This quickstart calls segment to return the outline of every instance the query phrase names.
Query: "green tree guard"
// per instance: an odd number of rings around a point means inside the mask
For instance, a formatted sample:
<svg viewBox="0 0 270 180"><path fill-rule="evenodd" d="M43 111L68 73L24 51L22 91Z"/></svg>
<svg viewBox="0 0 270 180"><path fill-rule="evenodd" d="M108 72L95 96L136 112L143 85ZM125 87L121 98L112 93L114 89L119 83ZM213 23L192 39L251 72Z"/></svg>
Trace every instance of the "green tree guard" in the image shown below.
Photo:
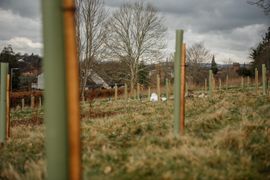
<svg viewBox="0 0 270 180"><path fill-rule="evenodd" d="M6 105L7 101L6 97L7 99L6 89L7 81L8 67L8 63L2 63L0 64L1 68L1 73L0 71L1 76L0 79L1 81L0 86L1 84L0 90L1 88L0 95L0 144L5 143L7 138L6 135L7 134L6 129L7 131L6 127L7 123L6 118L7 107Z"/></svg>
<svg viewBox="0 0 270 180"><path fill-rule="evenodd" d="M176 33L176 45L174 67L174 132L175 136L179 136L180 126L180 108L184 108L182 107L180 107L180 103L181 99L180 100L181 94L181 62L183 43L183 35L184 31L182 30L177 30ZM184 93L183 91L182 93Z"/></svg>
<svg viewBox="0 0 270 180"><path fill-rule="evenodd" d="M140 85L141 84L137 83L137 99L140 100Z"/></svg>

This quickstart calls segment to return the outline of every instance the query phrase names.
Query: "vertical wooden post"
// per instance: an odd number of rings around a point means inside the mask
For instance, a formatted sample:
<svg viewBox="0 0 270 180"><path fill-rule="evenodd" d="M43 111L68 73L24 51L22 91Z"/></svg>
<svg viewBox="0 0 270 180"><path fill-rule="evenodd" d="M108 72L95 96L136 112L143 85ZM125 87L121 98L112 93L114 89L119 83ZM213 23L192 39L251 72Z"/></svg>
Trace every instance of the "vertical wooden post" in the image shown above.
<svg viewBox="0 0 270 180"><path fill-rule="evenodd" d="M35 107L35 98L32 94L31 96L31 108L34 109Z"/></svg>
<svg viewBox="0 0 270 180"><path fill-rule="evenodd" d="M141 84L137 83L137 99L140 100L140 85Z"/></svg>
<svg viewBox="0 0 270 180"><path fill-rule="evenodd" d="M257 94L258 92L258 86L259 88L258 81L258 70L259 69L255 68L255 90Z"/></svg>
<svg viewBox="0 0 270 180"><path fill-rule="evenodd" d="M220 77L219 79L219 89L221 92L222 88L222 81Z"/></svg>
<svg viewBox="0 0 270 180"><path fill-rule="evenodd" d="M157 75L157 91L158 97L158 101L160 101L161 96L160 83L160 77L161 76Z"/></svg>
<svg viewBox="0 0 270 180"><path fill-rule="evenodd" d="M0 66L1 66L1 70L0 74L1 74L0 78L1 82L1 85L0 90L1 88L0 95L0 144L3 143L3 144L6 142L7 136L6 137L7 133L7 118L6 120L7 107L6 102L7 104L7 97L6 93L7 85L7 79L8 67L8 63L1 63Z"/></svg>
<svg viewBox="0 0 270 180"><path fill-rule="evenodd" d="M180 103L180 102L184 101L182 99L184 92L181 90L184 89L180 86L182 85L182 87L185 83L186 82L182 82L182 77L181 79L182 71L181 73L182 69L181 66L184 65L182 57L183 39L183 35L184 31L182 30L177 30L176 33L176 44L175 49L176 47L175 53L174 72L174 132L175 136L178 136L179 135L180 125L180 121L179 121L181 116L180 113L181 112L183 111L183 108Z"/></svg>
<svg viewBox="0 0 270 180"><path fill-rule="evenodd" d="M150 100L151 92L151 88L149 86L148 88L148 102Z"/></svg>
<svg viewBox="0 0 270 180"><path fill-rule="evenodd" d="M185 95L189 96L187 95L189 95L188 92L188 82L186 80L185 85Z"/></svg>
<svg viewBox="0 0 270 180"><path fill-rule="evenodd" d="M207 93L207 78L205 78L204 85L205 93Z"/></svg>
<svg viewBox="0 0 270 180"><path fill-rule="evenodd" d="M217 90L216 89L216 85L215 78L212 72L212 77L213 85L212 83L213 91Z"/></svg>
<svg viewBox="0 0 270 180"><path fill-rule="evenodd" d="M6 96L6 100L7 98L6 104L7 108L6 106L7 111L6 116L7 125L7 129L6 131L7 133L6 137L9 138L10 138L10 75L7 75L7 81Z"/></svg>
<svg viewBox="0 0 270 180"><path fill-rule="evenodd" d="M42 109L42 99L43 98L39 97L39 109Z"/></svg>
<svg viewBox="0 0 270 180"><path fill-rule="evenodd" d="M64 179L69 179L73 180L81 179L80 132L80 115L79 92L79 70L78 65L76 40L74 27L75 23L74 15L75 9L74 0L47 0L42 2L43 17L44 49L44 65L45 83L46 87L44 108L45 112L46 132L46 147L48 180Z"/></svg>
<svg viewBox="0 0 270 180"><path fill-rule="evenodd" d="M115 101L117 101L118 97L118 88L116 83L114 87L115 92L114 97Z"/></svg>
<svg viewBox="0 0 270 180"><path fill-rule="evenodd" d="M212 96L212 92L213 88L212 87L213 80L212 79L212 70L209 70L209 87L208 92L209 96Z"/></svg>
<svg viewBox="0 0 270 180"><path fill-rule="evenodd" d="M181 57L181 62L180 66L181 70L181 89L180 106L180 131L181 135L184 135L185 127L185 92L185 88L188 92L188 87L184 87L187 86L187 82L185 82L185 72L186 56L186 45L184 44L183 43Z"/></svg>
<svg viewBox="0 0 270 180"><path fill-rule="evenodd" d="M128 93L127 84L125 82L125 87L124 91L125 95L125 101L129 100L128 99Z"/></svg>
<svg viewBox="0 0 270 180"><path fill-rule="evenodd" d="M23 97L21 100L21 110L24 110L25 105L25 101Z"/></svg>
<svg viewBox="0 0 270 180"><path fill-rule="evenodd" d="M244 88L244 78L245 77L241 76L241 85L242 91Z"/></svg>
<svg viewBox="0 0 270 180"><path fill-rule="evenodd" d="M247 80L247 88L249 88L250 84L250 77L248 75Z"/></svg>
<svg viewBox="0 0 270 180"><path fill-rule="evenodd" d="M169 99L169 83L167 77L166 79L166 94L167 102Z"/></svg>
<svg viewBox="0 0 270 180"><path fill-rule="evenodd" d="M262 77L263 91L263 95L266 95L266 69L265 64L262 64Z"/></svg>
<svg viewBox="0 0 270 180"><path fill-rule="evenodd" d="M229 82L229 77L227 73L226 78L226 90L228 90Z"/></svg>

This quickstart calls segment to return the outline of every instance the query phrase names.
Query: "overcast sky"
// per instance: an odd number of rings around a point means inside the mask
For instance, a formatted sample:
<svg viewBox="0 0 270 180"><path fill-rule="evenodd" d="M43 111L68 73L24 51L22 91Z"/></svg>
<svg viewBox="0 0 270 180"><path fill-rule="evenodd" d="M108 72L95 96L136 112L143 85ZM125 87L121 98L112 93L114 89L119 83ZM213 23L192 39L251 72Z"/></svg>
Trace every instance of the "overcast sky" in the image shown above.
<svg viewBox="0 0 270 180"><path fill-rule="evenodd" d="M189 46L197 42L203 42L206 48L216 55L216 61L223 63L228 61L249 62L248 55L250 48L255 46L260 41L261 37L266 31L267 27L270 26L270 16L265 16L262 10L254 6L248 5L246 0L144 0L152 3L159 9L161 14L165 17L165 24L168 28L167 37L167 41L168 45L167 52L174 52L175 44L175 29L185 29L184 40ZM41 12L40 1L36 0L0 0L0 50L8 44L12 45L15 52L28 53L35 53L42 54ZM106 7L113 10L120 6L123 0L105 0Z"/></svg>

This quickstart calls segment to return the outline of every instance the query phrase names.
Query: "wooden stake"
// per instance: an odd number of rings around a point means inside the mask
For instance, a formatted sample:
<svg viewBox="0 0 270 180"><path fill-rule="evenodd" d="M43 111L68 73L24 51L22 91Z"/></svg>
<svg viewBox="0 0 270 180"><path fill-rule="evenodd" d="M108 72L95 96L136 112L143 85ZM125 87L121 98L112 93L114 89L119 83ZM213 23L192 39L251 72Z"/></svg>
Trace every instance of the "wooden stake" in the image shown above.
<svg viewBox="0 0 270 180"><path fill-rule="evenodd" d="M160 78L158 74L157 77L157 91L158 97L158 101L160 101L161 96L160 83Z"/></svg>
<svg viewBox="0 0 270 180"><path fill-rule="evenodd" d="M149 86L148 88L148 102L150 100L151 92L151 88Z"/></svg>
<svg viewBox="0 0 270 180"><path fill-rule="evenodd" d="M219 79L219 89L221 92L222 88L222 81L220 77Z"/></svg>
<svg viewBox="0 0 270 180"><path fill-rule="evenodd" d="M129 100L128 99L128 93L127 84L125 82L125 101Z"/></svg>
<svg viewBox="0 0 270 180"><path fill-rule="evenodd" d="M114 89L115 89L115 93L114 98L116 102L118 98L118 89L117 84L115 84Z"/></svg>
<svg viewBox="0 0 270 180"><path fill-rule="evenodd" d="M6 99L7 99L6 104L7 107L6 108L7 111L6 115L7 127L7 131L6 129L7 134L6 137L9 138L10 138L10 75L7 75L7 81L6 96L7 96Z"/></svg>
<svg viewBox="0 0 270 180"><path fill-rule="evenodd" d="M229 77L227 73L226 78L226 90L228 90L229 82Z"/></svg>
<svg viewBox="0 0 270 180"><path fill-rule="evenodd" d="M186 46L184 43L182 47L181 60L181 67L180 65L181 71L181 90L180 107L180 131L181 135L184 135L185 127L185 93L184 93L186 88L187 90L189 89L184 86L188 84L186 83L185 82L185 71L186 55Z"/></svg>
<svg viewBox="0 0 270 180"><path fill-rule="evenodd" d="M205 78L204 86L205 92L206 94L207 92L207 78Z"/></svg>
<svg viewBox="0 0 270 180"><path fill-rule="evenodd" d="M140 85L141 84L137 83L137 99L140 100Z"/></svg>
<svg viewBox="0 0 270 180"><path fill-rule="evenodd" d="M23 97L21 100L21 110L24 110L25 105L25 101Z"/></svg>
<svg viewBox="0 0 270 180"><path fill-rule="evenodd" d="M263 95L266 95L266 69L265 64L262 64L262 77L263 91Z"/></svg>
<svg viewBox="0 0 270 180"><path fill-rule="evenodd" d="M212 92L213 88L212 85L213 81L212 78L213 80L212 75L212 70L209 70L209 87L208 91L209 89L208 95L209 93L209 97L212 96Z"/></svg>
<svg viewBox="0 0 270 180"><path fill-rule="evenodd" d="M255 90L257 95L258 91L258 86L259 88L258 81L258 70L259 69L255 68Z"/></svg>
<svg viewBox="0 0 270 180"><path fill-rule="evenodd" d="M35 98L32 94L31 96L31 108L34 109L35 107Z"/></svg>

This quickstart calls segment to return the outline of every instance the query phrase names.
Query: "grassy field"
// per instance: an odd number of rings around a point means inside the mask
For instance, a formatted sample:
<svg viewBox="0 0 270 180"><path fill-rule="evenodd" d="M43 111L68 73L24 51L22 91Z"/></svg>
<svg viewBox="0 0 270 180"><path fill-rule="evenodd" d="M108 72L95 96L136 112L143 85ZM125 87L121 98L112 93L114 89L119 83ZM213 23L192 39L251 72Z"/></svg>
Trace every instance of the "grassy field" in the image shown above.
<svg viewBox="0 0 270 180"><path fill-rule="evenodd" d="M232 91L225 93L220 93L211 98L188 98L186 102L186 134L176 139L173 134L173 102L163 103L157 103L133 101L126 103L120 100L116 102L101 100L96 101L90 106L85 104L82 109L82 136L83 150L82 154L84 179L270 179L270 97L257 96L252 92ZM40 121L40 112L32 113L30 109L23 111L12 111L13 122L12 137L4 147L0 148L0 179L44 179L46 175L46 165L44 145L44 126ZM36 119L30 119L33 113Z"/></svg>

